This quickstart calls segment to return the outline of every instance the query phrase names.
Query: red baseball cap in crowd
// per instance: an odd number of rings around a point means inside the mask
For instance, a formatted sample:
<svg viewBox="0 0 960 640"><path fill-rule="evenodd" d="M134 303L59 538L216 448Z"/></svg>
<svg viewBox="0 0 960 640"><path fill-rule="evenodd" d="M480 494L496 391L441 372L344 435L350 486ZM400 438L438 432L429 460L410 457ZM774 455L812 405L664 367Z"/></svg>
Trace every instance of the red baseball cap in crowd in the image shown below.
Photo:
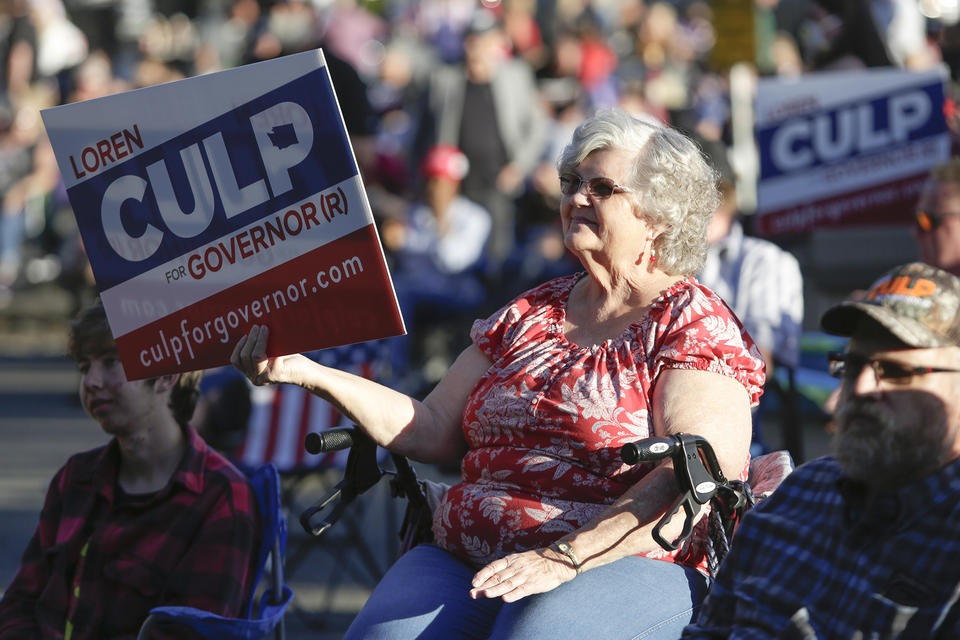
<svg viewBox="0 0 960 640"><path fill-rule="evenodd" d="M464 178L469 168L469 162L466 156L455 146L442 144L432 147L427 153L423 163L423 173L425 178L434 178L439 177L458 182Z"/></svg>

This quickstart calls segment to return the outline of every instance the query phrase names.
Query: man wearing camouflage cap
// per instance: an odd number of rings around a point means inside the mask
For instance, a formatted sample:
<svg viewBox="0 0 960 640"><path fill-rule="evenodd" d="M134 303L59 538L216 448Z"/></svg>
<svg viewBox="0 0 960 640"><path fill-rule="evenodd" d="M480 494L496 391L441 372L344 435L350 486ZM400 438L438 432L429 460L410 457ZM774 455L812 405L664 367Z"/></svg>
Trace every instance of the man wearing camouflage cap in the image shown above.
<svg viewBox="0 0 960 640"><path fill-rule="evenodd" d="M820 321L825 331L850 338L845 353L831 355L831 372L841 380L832 455L809 462L791 473L771 496L746 515L698 617L684 632L683 638L953 639L960 638L960 278L920 262L894 268L874 283L864 297L829 308Z"/></svg>

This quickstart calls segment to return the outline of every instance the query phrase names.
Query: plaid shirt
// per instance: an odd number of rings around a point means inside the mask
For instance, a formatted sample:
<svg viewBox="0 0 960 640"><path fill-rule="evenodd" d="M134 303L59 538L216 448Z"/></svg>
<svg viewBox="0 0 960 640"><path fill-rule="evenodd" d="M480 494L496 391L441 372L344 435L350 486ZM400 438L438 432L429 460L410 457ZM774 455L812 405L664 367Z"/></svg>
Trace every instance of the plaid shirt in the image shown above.
<svg viewBox="0 0 960 640"><path fill-rule="evenodd" d="M119 448L115 440L100 448L72 456L52 480L36 530L23 555L20 568L0 604L0 636L3 640L61 638L70 630L70 640L104 640L135 637L150 608L160 605L193 606L226 616L240 615L256 572L254 566L260 535L256 500L243 475L204 442L191 427L185 455L166 488L143 498L125 496L118 490ZM178 628L172 637L183 638L187 632Z"/></svg>
<svg viewBox="0 0 960 640"><path fill-rule="evenodd" d="M868 506L861 487L846 478L833 458L822 458L803 465L786 478L774 494L746 515L734 538L733 545L701 609L697 622L686 628L683 638L759 639L774 638L813 639L952 640L960 638L960 459L933 475L880 497Z"/></svg>

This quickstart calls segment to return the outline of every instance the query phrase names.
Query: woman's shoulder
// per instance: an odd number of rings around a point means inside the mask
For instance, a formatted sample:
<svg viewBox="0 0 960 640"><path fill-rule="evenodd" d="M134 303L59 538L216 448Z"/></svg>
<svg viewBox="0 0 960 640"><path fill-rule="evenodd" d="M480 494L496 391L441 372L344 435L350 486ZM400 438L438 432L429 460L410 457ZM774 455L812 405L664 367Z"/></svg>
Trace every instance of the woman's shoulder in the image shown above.
<svg viewBox="0 0 960 640"><path fill-rule="evenodd" d="M653 333L648 337L661 364L669 362L669 367L709 370L736 378L749 390L752 405L759 399L764 379L764 367L759 351L735 315L721 298L691 277L678 282L666 292L655 305L645 329Z"/></svg>
<svg viewBox="0 0 960 640"><path fill-rule="evenodd" d="M693 277L689 276L678 281L662 293L652 306L654 315L667 314L674 315L683 315L690 319L706 316L735 318L734 313L723 299L711 289Z"/></svg>
<svg viewBox="0 0 960 640"><path fill-rule="evenodd" d="M471 338L483 350L486 343L497 344L499 349L506 343L511 343L523 336L539 335L555 326L560 326L563 312L568 295L581 274L575 274L552 279L519 294L489 317L475 321L471 330ZM491 351L487 356L492 357Z"/></svg>
<svg viewBox="0 0 960 640"><path fill-rule="evenodd" d="M672 295L665 295L662 299L662 309L656 320L661 329L659 333L664 340L671 341L671 335L680 339L689 347L694 343L687 338L692 335L701 336L700 345L708 352L733 350L748 352L753 359L760 357L752 339L746 331L741 321L727 303L717 294L691 276L675 285Z"/></svg>

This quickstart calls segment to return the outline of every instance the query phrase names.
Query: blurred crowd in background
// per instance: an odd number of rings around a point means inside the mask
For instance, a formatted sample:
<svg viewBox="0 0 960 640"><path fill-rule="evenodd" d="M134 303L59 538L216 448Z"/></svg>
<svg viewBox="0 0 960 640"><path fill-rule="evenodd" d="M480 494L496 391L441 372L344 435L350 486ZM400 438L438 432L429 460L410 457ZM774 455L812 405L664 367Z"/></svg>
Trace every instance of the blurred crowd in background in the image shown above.
<svg viewBox="0 0 960 640"><path fill-rule="evenodd" d="M710 62L718 38L711 2L686 0L151 0L0 0L0 307L10 304L17 290L55 282L74 294L78 308L96 291L52 150L44 134L38 110L322 47L411 330L441 315L475 317L489 300L498 304L529 285L577 269L565 251L558 225L559 186L554 162L574 127L591 111L615 106L678 128L697 139L723 175L737 174L726 153L731 141L727 71ZM945 62L954 81L958 76L957 2L914 0L755 0L756 73L788 77L825 69L894 66L924 70Z"/></svg>

